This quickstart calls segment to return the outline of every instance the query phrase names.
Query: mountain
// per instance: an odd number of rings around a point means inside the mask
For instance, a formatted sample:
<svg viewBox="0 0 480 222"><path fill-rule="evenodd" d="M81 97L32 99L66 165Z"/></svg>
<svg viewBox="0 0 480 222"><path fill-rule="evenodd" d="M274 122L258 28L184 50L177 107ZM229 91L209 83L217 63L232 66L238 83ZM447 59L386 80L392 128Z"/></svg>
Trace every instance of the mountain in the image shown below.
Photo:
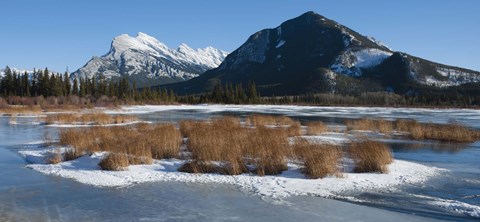
<svg viewBox="0 0 480 222"><path fill-rule="evenodd" d="M183 81L190 79L199 75L207 70L217 67L224 59L227 55L227 52L211 47L201 49L192 49L187 44L182 44L176 49L171 49L153 37L141 32L136 37L132 37L126 34L121 35L114 38L111 44L111 49L107 54L100 57L94 57L81 68L71 74L71 78L91 78L95 75L97 79L102 75L107 79L117 79L127 77L131 82L135 81L139 87Z"/></svg>
<svg viewBox="0 0 480 222"><path fill-rule="evenodd" d="M364 36L332 20L326 18L314 12L308 12L298 17L287 21L275 28L262 30L250 36L246 42L233 52L228 55L218 68L212 69L197 77L184 82L166 85L161 87L173 89L179 94L197 93L210 90L218 83L246 84L254 80L261 95L291 95L309 93L331 92L349 94L371 91L394 91L401 94L423 87L447 87L480 81L480 72L454 67L436 63L400 52L395 52L384 44L371 37Z"/></svg>
<svg viewBox="0 0 480 222"><path fill-rule="evenodd" d="M16 73L18 74L22 74L22 76L25 72L26 73L30 76L34 73L34 71L28 70L24 70L15 68L11 68L11 71ZM5 75L5 69L0 69L0 79L4 77Z"/></svg>

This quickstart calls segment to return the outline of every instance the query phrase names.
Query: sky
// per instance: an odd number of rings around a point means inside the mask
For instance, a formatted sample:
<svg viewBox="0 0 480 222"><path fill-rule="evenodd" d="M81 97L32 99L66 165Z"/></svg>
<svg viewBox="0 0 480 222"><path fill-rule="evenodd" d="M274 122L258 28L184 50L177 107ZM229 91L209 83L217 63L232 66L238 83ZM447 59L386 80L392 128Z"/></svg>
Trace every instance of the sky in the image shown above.
<svg viewBox="0 0 480 222"><path fill-rule="evenodd" d="M476 70L480 69L480 0L363 0L248 0L236 1L214 0L183 0L167 1L145 0L128 1L119 0L1 0L0 5L0 67L10 66L22 69L47 68L63 73L67 68L71 72L81 67L94 56L100 56L106 54L114 37L124 33L134 36L139 32L147 33L174 49L183 42L194 48L201 48L211 46L228 51L233 51L247 40L250 35L262 29L276 27L284 21L300 15L308 11L313 11L338 22L364 35L372 36L394 49L437 62Z"/></svg>

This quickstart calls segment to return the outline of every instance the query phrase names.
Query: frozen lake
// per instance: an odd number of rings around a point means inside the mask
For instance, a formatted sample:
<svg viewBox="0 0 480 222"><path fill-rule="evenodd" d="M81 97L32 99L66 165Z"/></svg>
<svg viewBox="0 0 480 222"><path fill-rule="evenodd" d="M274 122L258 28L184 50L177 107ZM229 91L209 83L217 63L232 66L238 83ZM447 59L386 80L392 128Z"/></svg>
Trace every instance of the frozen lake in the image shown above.
<svg viewBox="0 0 480 222"><path fill-rule="evenodd" d="M345 193L341 201L311 196L291 196L278 201L243 191L234 186L225 184L206 184L175 182L151 182L120 188L100 188L79 183L73 180L54 176L50 176L25 168L25 162L19 155L17 151L28 147L27 143L41 140L45 126L26 124L28 120L16 119L20 124L10 125L8 117L1 117L0 122L0 186L0 221L171 221L344 221L348 220L369 221L431 221L454 220L474 221L480 219L480 143L459 146L450 144L435 144L419 142L389 141L396 159L411 161L425 165L449 169L445 173L422 184L401 186L388 192L365 192ZM155 122L173 122L183 119L203 119L224 115L244 116L253 113L284 114L302 121L321 120L332 125L341 125L346 118L370 117L375 118L412 118L420 121L444 123L453 121L463 123L476 128L480 128L480 112L476 110L450 109L446 110L389 108L301 107L295 106L215 106L160 106L130 107L121 110L109 111L113 113L129 113L138 115L143 120ZM47 127L48 131L56 132L57 128Z"/></svg>

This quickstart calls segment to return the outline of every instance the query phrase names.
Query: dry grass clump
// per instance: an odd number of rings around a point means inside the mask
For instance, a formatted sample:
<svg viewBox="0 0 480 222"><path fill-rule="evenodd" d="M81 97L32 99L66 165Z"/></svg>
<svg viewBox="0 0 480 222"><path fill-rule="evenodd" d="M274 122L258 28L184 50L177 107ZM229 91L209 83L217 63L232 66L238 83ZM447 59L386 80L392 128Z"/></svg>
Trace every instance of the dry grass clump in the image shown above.
<svg viewBox="0 0 480 222"><path fill-rule="evenodd" d="M126 154L130 159L131 164L149 164L152 162L151 158L159 158L157 159L177 157L180 150L182 139L178 130L171 124L163 124L151 125L141 124L136 126L99 127L86 128L82 129L65 129L60 132L60 144L65 145L69 145L73 148L64 154L66 160L74 159L91 152L102 151L119 154Z"/></svg>
<svg viewBox="0 0 480 222"><path fill-rule="evenodd" d="M226 116L225 117L217 118L212 119L211 121L213 125L220 126L225 126L232 127L236 128L241 127L241 123L239 118L236 117Z"/></svg>
<svg viewBox="0 0 480 222"><path fill-rule="evenodd" d="M327 126L325 123L318 121L314 122L308 122L306 123L307 129L307 134L310 135L316 135L327 132L328 130Z"/></svg>
<svg viewBox="0 0 480 222"><path fill-rule="evenodd" d="M179 172L192 173L214 173L228 175L232 175L233 170L231 165L228 165L228 163L217 163L207 162L195 161L195 160L186 163L177 169ZM245 167L245 172L247 172Z"/></svg>
<svg viewBox="0 0 480 222"><path fill-rule="evenodd" d="M366 130L377 131L386 134L391 133L393 130L393 123L390 121L379 119L357 119L355 120L347 120L345 123L347 127L347 130Z"/></svg>
<svg viewBox="0 0 480 222"><path fill-rule="evenodd" d="M63 160L63 156L58 152L56 152L56 153L52 155L48 158L46 162L49 164L57 164L62 162Z"/></svg>
<svg viewBox="0 0 480 222"><path fill-rule="evenodd" d="M104 159L100 161L98 165L100 166L102 170L117 171L119 171L126 170L129 165L129 161L128 156L124 154L120 154L110 153Z"/></svg>
<svg viewBox="0 0 480 222"><path fill-rule="evenodd" d="M193 129L195 129L197 124L201 124L201 121L189 120L183 120L178 122L181 134L184 137L189 137Z"/></svg>
<svg viewBox="0 0 480 222"><path fill-rule="evenodd" d="M151 165L153 163L153 159L149 157L141 156L136 156L128 155L128 161L129 165Z"/></svg>
<svg viewBox="0 0 480 222"><path fill-rule="evenodd" d="M336 146L327 144L317 144L311 143L305 140L300 140L295 142L293 146L293 150L296 158L302 162L304 167L303 172L307 177L312 179L323 178L327 176L332 175L337 177L341 177L343 175L339 169L339 165L342 157L341 147Z"/></svg>
<svg viewBox="0 0 480 222"><path fill-rule="evenodd" d="M393 162L392 154L389 148L384 144L379 142L366 140L367 141L355 142L351 143L348 149L348 153L355 162L355 166L354 171L359 173L364 172L371 172L388 173L387 165Z"/></svg>
<svg viewBox="0 0 480 222"><path fill-rule="evenodd" d="M245 142L248 137L247 129L241 127L238 120L238 124L226 124L232 122L237 123L228 117L229 119L222 120L218 119L211 122L204 121L195 123L195 127L189 132L188 148L192 153L192 157L197 163L193 163L193 165L199 165L198 163L209 162L213 161L226 162L230 169L228 174L235 175L244 172L244 166L242 153L245 148ZM202 167L197 167L198 169L202 169Z"/></svg>
<svg viewBox="0 0 480 222"><path fill-rule="evenodd" d="M300 136L302 133L301 125L300 122L294 120L289 117L284 116L280 116L262 115L254 114L256 115L249 116L245 118L245 126L248 127L265 127L263 126L274 127L280 129L286 132L288 136Z"/></svg>
<svg viewBox="0 0 480 222"><path fill-rule="evenodd" d="M122 115L118 115L114 116L103 113L93 113L79 114L64 113L58 114L48 115L45 120L46 124L63 123L63 124L67 123L72 124L70 123L83 124L92 124L99 125L114 124L127 123L132 122L138 120L135 116Z"/></svg>
<svg viewBox="0 0 480 222"><path fill-rule="evenodd" d="M464 126L460 124L455 123L446 125L434 124L425 124L419 129L412 131L411 136L414 139L427 139L443 141L450 142L474 142L480 139L480 133L476 130L471 129Z"/></svg>
<svg viewBox="0 0 480 222"><path fill-rule="evenodd" d="M248 126L253 126L251 127L270 125L275 125L276 123L275 116L265 115L254 114L245 118L245 122L248 123Z"/></svg>
<svg viewBox="0 0 480 222"><path fill-rule="evenodd" d="M188 148L192 155L193 160L179 169L184 172L203 173L213 172L231 175L235 175L247 172L247 165L254 169L257 174L262 175L279 173L287 168L288 144L287 128L269 128L261 126L253 129L251 128L242 127L238 118L226 117L225 118L217 119L211 121L195 122L193 127L189 128ZM188 125L183 122L183 126Z"/></svg>
<svg viewBox="0 0 480 222"><path fill-rule="evenodd" d="M288 141L288 136L285 131L277 128L257 127L257 129L251 132L246 143L248 144L245 152L247 157L249 157L249 162L254 165L254 172L260 175L271 175L280 174L282 171L287 170L287 161L289 156L291 156L291 150Z"/></svg>
<svg viewBox="0 0 480 222"><path fill-rule="evenodd" d="M302 135L302 125L300 125L300 122L294 122L290 125L283 125L275 127L268 127L266 128L274 129L278 131L284 131L282 132L288 136L293 137ZM264 126L260 126L260 127L264 127L265 128Z"/></svg>
<svg viewBox="0 0 480 222"><path fill-rule="evenodd" d="M144 127L138 130L142 135L141 137L146 146L150 147L152 157L156 159L173 158L178 157L179 153L179 148L182 143L182 139L180 131L172 124L161 124L148 127Z"/></svg>
<svg viewBox="0 0 480 222"><path fill-rule="evenodd" d="M442 124L426 123L420 123L414 120L398 119L394 121L367 119L361 119L357 120L350 120L346 121L347 129L350 130L369 130L376 131L387 134L394 131L407 132L410 138L420 140L426 139L427 140L435 140L449 142L474 142L480 139L480 132L476 130L457 123Z"/></svg>
<svg viewBox="0 0 480 222"><path fill-rule="evenodd" d="M420 123L414 120L405 120L400 120L394 121L396 130L405 132L409 133L409 136L413 139L422 140L420 139L435 140L449 142L458 142L463 143L474 142L480 139L480 133L479 131L465 126L458 123L441 124L427 123Z"/></svg>
<svg viewBox="0 0 480 222"><path fill-rule="evenodd" d="M8 105L0 107L0 114L7 114L11 115L16 114L23 114L34 113L38 113L42 112L42 110L40 106L34 106L14 105Z"/></svg>
<svg viewBox="0 0 480 222"><path fill-rule="evenodd" d="M245 118L245 122L247 126L251 126L255 127L260 126L265 126L269 125L274 126L283 126L292 125L296 123L296 121L286 116L279 116L265 115L255 114Z"/></svg>

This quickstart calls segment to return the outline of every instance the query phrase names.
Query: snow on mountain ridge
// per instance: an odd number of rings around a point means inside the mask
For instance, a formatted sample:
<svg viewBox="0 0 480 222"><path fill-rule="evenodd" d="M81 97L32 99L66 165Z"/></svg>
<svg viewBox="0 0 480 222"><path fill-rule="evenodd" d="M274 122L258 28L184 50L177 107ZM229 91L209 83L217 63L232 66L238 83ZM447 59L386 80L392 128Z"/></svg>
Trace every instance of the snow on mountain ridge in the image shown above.
<svg viewBox="0 0 480 222"><path fill-rule="evenodd" d="M127 34L125 34L115 37L112 43L113 56L115 59L119 59L119 54L124 53L129 50L143 51L143 52L152 56L165 58L177 61L199 65L203 65L213 69L218 66L228 54L227 52L209 46L205 48L194 49L183 43L176 49L171 49L163 43L153 37L141 32L139 32L136 37L132 37Z"/></svg>
<svg viewBox="0 0 480 222"><path fill-rule="evenodd" d="M35 71L27 70L19 69L15 68L11 68L11 71L16 73L19 74L24 75L22 74L27 73L28 75L32 75L34 72ZM5 75L5 69L0 69L0 78L3 78Z"/></svg>
<svg viewBox="0 0 480 222"><path fill-rule="evenodd" d="M155 38L139 31L136 37L125 34L119 35L113 39L109 52L103 56L99 57L94 57L83 67L72 74L72 77L91 78L95 75L101 74L107 78L119 78L123 76L130 77L145 83L157 84L187 80L197 76L207 70L217 67L229 53L210 46L202 49L194 49L183 43L176 49L172 49L167 46ZM160 79L164 79L163 83ZM159 80L156 82L151 80Z"/></svg>
<svg viewBox="0 0 480 222"><path fill-rule="evenodd" d="M384 47L390 50L391 51L392 51L394 50L387 45L381 41L380 41L373 37L369 36L365 36L366 38L380 46Z"/></svg>
<svg viewBox="0 0 480 222"><path fill-rule="evenodd" d="M337 58L333 65L331 65L331 69L336 72L339 73L351 76L361 76L362 72L361 73L361 68L366 68L378 65L387 58L393 53L373 48L365 48L367 49L357 50L358 51L347 50Z"/></svg>

